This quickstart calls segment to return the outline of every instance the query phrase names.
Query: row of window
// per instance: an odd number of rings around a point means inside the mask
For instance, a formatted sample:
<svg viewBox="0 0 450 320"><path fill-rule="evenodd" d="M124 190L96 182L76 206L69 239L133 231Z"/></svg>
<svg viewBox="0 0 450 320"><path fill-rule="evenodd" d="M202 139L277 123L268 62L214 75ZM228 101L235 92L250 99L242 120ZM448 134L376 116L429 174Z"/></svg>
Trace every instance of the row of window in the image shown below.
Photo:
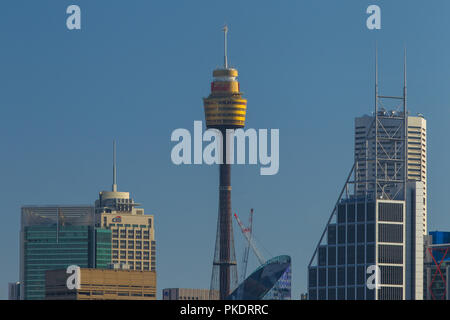
<svg viewBox="0 0 450 320"><path fill-rule="evenodd" d="M367 272L368 265L364 265L360 266L353 266L324 268L310 267L308 274L308 283L310 288L317 287L353 286L354 285L366 285L367 282L373 274L373 272ZM388 266L380 265L380 285L403 285L403 266Z"/></svg>
<svg viewBox="0 0 450 320"><path fill-rule="evenodd" d="M359 245L339 246L324 246L319 248L318 255L318 265L322 266L349 265L369 263L370 264L375 263L375 244L368 244L367 246L363 245Z"/></svg>
<svg viewBox="0 0 450 320"><path fill-rule="evenodd" d="M129 249L142 249L142 246L144 250L149 250L150 246L150 242L148 241L143 241L145 242L139 241L132 241L128 240L128 246L126 240L120 240L120 249L124 249L128 248ZM117 240L113 240L112 245L113 248L119 248L119 241ZM152 246L152 250L155 250L155 246L153 244Z"/></svg>

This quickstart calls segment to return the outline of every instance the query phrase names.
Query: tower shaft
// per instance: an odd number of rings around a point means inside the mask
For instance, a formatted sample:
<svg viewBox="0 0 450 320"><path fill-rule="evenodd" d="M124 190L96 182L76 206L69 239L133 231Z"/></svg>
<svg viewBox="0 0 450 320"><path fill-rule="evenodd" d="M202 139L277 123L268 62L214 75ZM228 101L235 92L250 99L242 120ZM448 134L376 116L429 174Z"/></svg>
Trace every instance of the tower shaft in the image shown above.
<svg viewBox="0 0 450 320"><path fill-rule="evenodd" d="M223 149L224 163L220 165L219 198L219 221L220 235L219 239L220 243L219 263L220 283L220 287L219 291L221 300L225 299L229 294L231 289L231 267L237 263L233 260L231 251L234 250L234 245L232 249L232 219L231 196L231 165L226 163L226 137L225 130L221 130L224 138Z"/></svg>

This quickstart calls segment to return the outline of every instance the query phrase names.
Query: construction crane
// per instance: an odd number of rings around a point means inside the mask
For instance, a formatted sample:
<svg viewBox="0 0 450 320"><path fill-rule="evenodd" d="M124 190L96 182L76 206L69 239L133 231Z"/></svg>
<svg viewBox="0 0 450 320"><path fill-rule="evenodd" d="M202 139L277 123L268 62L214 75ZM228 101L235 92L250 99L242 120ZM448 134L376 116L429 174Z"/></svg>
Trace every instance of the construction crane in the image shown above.
<svg viewBox="0 0 450 320"><path fill-rule="evenodd" d="M250 216L250 224L249 228L245 228L243 224L236 213L235 212L234 216L243 234L247 241L247 248L251 247L261 265L265 263L267 261L266 260L257 248L255 242L254 244L253 235L253 229L252 225L253 221L253 209L251 209ZM247 265L248 259L248 249L246 253L244 250L244 272L246 272ZM245 279L245 275L244 273L244 277Z"/></svg>
<svg viewBox="0 0 450 320"><path fill-rule="evenodd" d="M242 269L240 273L241 275L241 281L245 280L246 276L250 246L250 244L247 240L244 250L242 265ZM252 233L253 213L253 209L251 209L249 219L249 224L247 228L244 227L243 232L249 235L250 239L252 237ZM235 212L235 218L237 219L238 223L238 225L240 221ZM241 228L243 227L240 224Z"/></svg>

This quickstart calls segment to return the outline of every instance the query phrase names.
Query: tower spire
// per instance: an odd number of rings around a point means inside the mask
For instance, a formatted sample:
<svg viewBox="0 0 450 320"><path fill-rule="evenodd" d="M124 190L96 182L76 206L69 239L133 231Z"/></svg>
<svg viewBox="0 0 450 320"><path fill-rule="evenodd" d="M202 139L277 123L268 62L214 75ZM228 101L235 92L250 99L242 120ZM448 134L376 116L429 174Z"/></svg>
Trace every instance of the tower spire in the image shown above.
<svg viewBox="0 0 450 320"><path fill-rule="evenodd" d="M224 68L226 69L228 68L227 53L227 39L228 27L226 24L223 28L224 36Z"/></svg>
<svg viewBox="0 0 450 320"><path fill-rule="evenodd" d="M117 180L116 163L116 142L117 141L113 140L113 181L112 190L113 192L117 192Z"/></svg>

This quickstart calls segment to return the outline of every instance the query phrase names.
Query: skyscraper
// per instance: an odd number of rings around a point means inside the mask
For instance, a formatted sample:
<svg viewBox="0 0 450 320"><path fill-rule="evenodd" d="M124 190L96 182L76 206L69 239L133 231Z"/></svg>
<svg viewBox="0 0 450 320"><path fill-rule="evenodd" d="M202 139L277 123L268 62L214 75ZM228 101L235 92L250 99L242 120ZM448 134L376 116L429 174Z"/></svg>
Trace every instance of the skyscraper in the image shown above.
<svg viewBox="0 0 450 320"><path fill-rule="evenodd" d="M425 200L425 205L422 221L423 235L427 235L427 212L426 208L427 188L427 144L426 140L427 134L426 120L422 115L414 116L408 115L407 119L408 135L408 144L407 177L408 181L419 181L423 182L423 196ZM360 181L372 180L375 173L375 164L372 162L366 164L366 159L374 156L375 150L374 143L375 141L374 136L375 132L372 129L374 121L374 116L364 115L364 116L355 118L355 163L357 163L357 176ZM399 114L399 111L388 111L381 109L379 113L383 118L379 119L381 131L381 134L386 137L390 135L394 135L397 128L395 120L389 119ZM392 144L387 140L380 140L378 143L382 153L389 157L400 156L404 153L404 149L398 144ZM402 180L404 173L394 161L388 167L387 163L377 175L395 176ZM384 188L384 192L391 198L395 197L395 189L388 185ZM365 183L360 183L356 185L358 195L363 195L365 188ZM368 185L368 190L373 191L373 185ZM367 151L368 157L365 156Z"/></svg>
<svg viewBox="0 0 450 320"><path fill-rule="evenodd" d="M376 61L375 108L373 115L355 119L355 161L324 230L308 267L308 299L345 299L388 300L423 299L423 237L426 227L426 123L422 117L409 117L407 112L406 57L405 53L403 96L383 96L378 93L378 61ZM394 111L386 111L382 106L395 103ZM374 272L378 275L379 283L372 281Z"/></svg>
<svg viewBox="0 0 450 320"><path fill-rule="evenodd" d="M56 269L64 269L71 265L77 265L84 268L101 264L101 261L96 262L96 249L101 250L101 245L97 245L92 239L95 233L94 222L94 211L92 206L27 206L22 208L20 239L20 269L21 299L30 300L41 300L45 298L45 271ZM105 253L100 253L97 257L103 257ZM101 240L108 242L108 238Z"/></svg>
<svg viewBox="0 0 450 320"><path fill-rule="evenodd" d="M95 203L95 226L99 228L110 230L112 238L111 245L112 254L110 263L128 264L131 270L145 270L156 271L156 245L154 227L154 216L145 214L143 208L131 198L129 192L117 192L116 155L114 142L113 149L113 178L112 191L103 191L99 193L99 198Z"/></svg>
<svg viewBox="0 0 450 320"><path fill-rule="evenodd" d="M226 131L244 127L245 123L247 100L243 98L240 89L239 83L236 79L238 75L238 71L228 66L227 49L227 35L228 29L226 25L223 30L224 32L224 67L213 71L214 80L211 84L211 94L206 98L204 98L204 108L207 128L220 130L223 138L222 151L222 156L223 162L220 166L219 199L219 208L217 232L211 286L211 293L218 289L220 293L220 299L225 299L231 292L232 287L237 286L237 273L232 224L231 193L231 166L227 162L227 156L226 147L228 143Z"/></svg>

